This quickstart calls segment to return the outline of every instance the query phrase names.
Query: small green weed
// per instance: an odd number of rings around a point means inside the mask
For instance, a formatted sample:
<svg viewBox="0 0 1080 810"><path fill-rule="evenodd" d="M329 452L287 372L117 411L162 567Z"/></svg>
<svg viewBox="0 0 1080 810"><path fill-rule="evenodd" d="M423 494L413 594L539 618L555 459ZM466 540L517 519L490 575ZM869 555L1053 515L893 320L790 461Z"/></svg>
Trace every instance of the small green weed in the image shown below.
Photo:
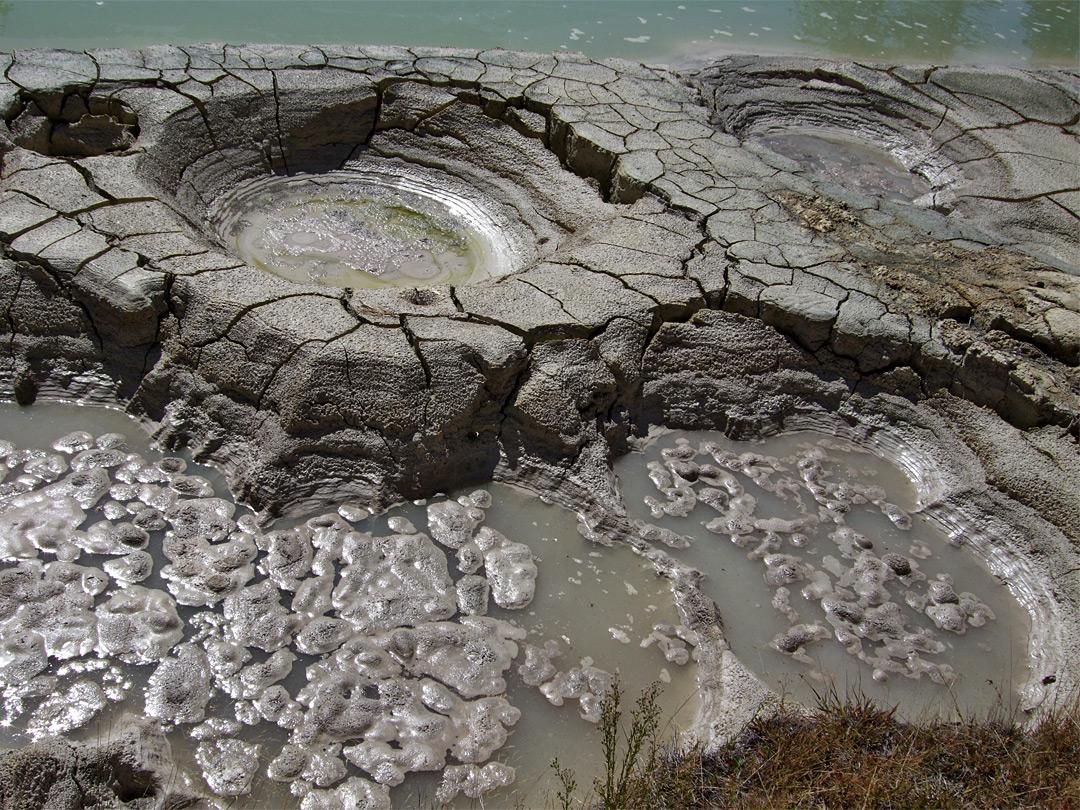
<svg viewBox="0 0 1080 810"><path fill-rule="evenodd" d="M605 766L605 777L594 780L594 787L605 810L621 810L637 805L637 788L642 782L642 771L649 771L654 764L657 752L656 739L661 709L658 704L659 684L654 682L643 691L629 720L629 728L622 730L622 713L620 707L623 692L617 681L602 703L600 724ZM620 746L620 736L624 737L625 747Z"/></svg>
<svg viewBox="0 0 1080 810"><path fill-rule="evenodd" d="M569 768L563 768L557 757L550 762L550 767L555 771L556 777L560 783L560 787L556 792L556 798L562 810L570 810L573 804L573 796L577 787L574 770Z"/></svg>

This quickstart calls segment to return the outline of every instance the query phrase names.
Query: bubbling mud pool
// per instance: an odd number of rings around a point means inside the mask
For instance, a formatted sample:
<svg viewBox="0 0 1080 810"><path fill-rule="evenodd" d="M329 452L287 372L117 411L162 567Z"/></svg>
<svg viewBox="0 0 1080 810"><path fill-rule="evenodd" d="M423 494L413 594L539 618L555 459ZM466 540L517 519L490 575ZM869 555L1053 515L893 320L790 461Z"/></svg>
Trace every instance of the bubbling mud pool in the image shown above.
<svg viewBox="0 0 1080 810"><path fill-rule="evenodd" d="M471 284L516 270L512 228L493 202L488 204L454 178L415 166L400 174L370 161L359 167L325 173L261 178L238 185L213 203L211 224L230 250L248 264L294 282L346 288L411 287L439 284Z"/></svg>
<svg viewBox="0 0 1080 810"><path fill-rule="evenodd" d="M583 785L603 767L595 723L601 697L617 677L630 699L654 680L663 683L662 704L674 727L691 722L694 708L694 634L680 625L668 582L626 548L600 548L582 537L575 514L498 483L398 507L378 516L347 503L325 514L260 527L249 510L230 501L220 475L179 455L164 456L148 447L139 425L118 412L43 403L28 408L0 405L2 434L19 440L0 444L0 734L13 746L51 736L88 741L106 738L127 711L155 718L168 730L179 781L211 796L203 806L255 807L418 806L471 801L537 807L555 802L550 760L574 767Z"/></svg>
<svg viewBox="0 0 1080 810"><path fill-rule="evenodd" d="M149 448L138 425L120 412L41 403L28 408L0 405L3 434L19 441L0 443L0 724L7 746L55 736L84 741L106 738L128 712L155 718L168 730L179 783L209 796L202 806L322 808L353 800L359 806L556 805L551 759L574 766L581 786L603 770L596 717L602 696L617 677L629 699L657 680L669 729L679 734L694 723L696 708L695 632L681 624L669 582L626 546L603 547L586 540L577 515L518 489L494 483L396 507L378 516L350 505L261 527L248 509L232 502L217 471ZM643 448L616 463L629 515L660 530L674 558L707 574L702 590L719 605L731 651L776 691L811 705L824 690L858 690L909 717L977 714L1011 700L1024 678L1028 619L1009 593L963 545L962 530L947 536L923 509L918 490L900 469L843 439L803 431L757 443L733 442L718 434L657 431Z"/></svg>
<svg viewBox="0 0 1080 810"><path fill-rule="evenodd" d="M655 434L641 452L629 454L615 465L630 516L671 531L687 545L671 554L707 574L701 588L718 604L731 650L772 689L813 706L819 696L863 694L913 720L930 716L983 716L992 709L1012 710L1026 674L1028 617L1003 584L964 545L963 531L945 532L924 509L915 486L900 468L844 439L808 431L788 433L759 442L736 442L719 433L674 431Z"/></svg>

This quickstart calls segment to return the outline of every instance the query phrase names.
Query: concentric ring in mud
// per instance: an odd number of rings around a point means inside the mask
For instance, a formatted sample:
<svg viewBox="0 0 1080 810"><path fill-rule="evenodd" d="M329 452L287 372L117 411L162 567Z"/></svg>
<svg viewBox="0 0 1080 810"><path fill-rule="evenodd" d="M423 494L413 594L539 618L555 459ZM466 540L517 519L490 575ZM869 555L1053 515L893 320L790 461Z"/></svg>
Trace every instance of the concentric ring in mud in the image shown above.
<svg viewBox="0 0 1080 810"><path fill-rule="evenodd" d="M168 109L158 123L144 125L137 174L162 192L162 199L199 228L206 240L224 245L247 266L267 270L293 282L352 289L473 284L517 272L552 254L569 235L615 215L593 187L565 168L546 146L547 124L543 117L517 109L511 116L494 117L472 98L413 79L376 84L365 74L326 69L313 76L300 74L302 88L289 89L294 74L283 73L274 106L243 93L217 93L199 108Z"/></svg>
<svg viewBox="0 0 1080 810"><path fill-rule="evenodd" d="M1076 272L1075 214L1065 202L1077 189L1075 124L1079 110L1076 77L1054 72L921 66L878 67L794 58L763 60L733 57L701 71L697 77L721 129L744 139L760 139L768 149L795 160L810 176L829 184L824 193L864 205L881 196L903 198L1001 234L1024 250L1068 272ZM838 158L848 165L838 172L828 170L827 164ZM898 163L910 177L897 176Z"/></svg>
<svg viewBox="0 0 1080 810"><path fill-rule="evenodd" d="M927 112L908 98L901 100L867 89L857 90L842 78L825 75L780 76L767 74L755 77L762 85L750 88L721 81L707 83L719 127L752 144L763 146L784 159L784 164L834 189L843 189L873 199L913 202L916 206L946 208L943 201L951 198L950 187L963 184L963 147L936 140Z"/></svg>
<svg viewBox="0 0 1080 810"><path fill-rule="evenodd" d="M448 284L473 284L517 270L528 252L516 243L512 218L499 211L494 201L477 199L478 194L451 176L414 165L402 165L395 171L383 161L371 161L334 172L265 178L241 184L214 202L210 222L229 248L248 264L295 282L346 288Z"/></svg>
<svg viewBox="0 0 1080 810"><path fill-rule="evenodd" d="M852 190L868 196L930 206L934 205L934 193L947 186L950 176L947 163L937 158L924 147L921 151L909 142L890 136L870 137L870 133L853 132L842 126L805 124L793 127L788 123L781 127L773 126L765 127L753 137L765 147L796 162L811 176L832 184L845 185Z"/></svg>

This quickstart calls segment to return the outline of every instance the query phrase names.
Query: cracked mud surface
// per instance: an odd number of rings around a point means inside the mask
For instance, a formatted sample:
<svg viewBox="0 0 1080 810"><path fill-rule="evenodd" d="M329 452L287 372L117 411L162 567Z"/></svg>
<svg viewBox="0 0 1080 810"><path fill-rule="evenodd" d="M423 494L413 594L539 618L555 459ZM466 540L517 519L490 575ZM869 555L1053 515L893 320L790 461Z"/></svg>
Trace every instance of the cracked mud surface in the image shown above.
<svg viewBox="0 0 1080 810"><path fill-rule="evenodd" d="M587 514L597 533L633 542L673 579L686 623L702 633L702 685L718 698L708 728L719 735L739 717L719 714L720 696L754 693L725 649L712 604L626 520L610 464L648 424L721 430L740 439L814 425L877 441L922 477L942 521L990 522L981 553L1011 558L1028 610L1049 622L1042 676L1076 655L1078 605L1080 362L1080 78L1074 73L872 66L801 59L732 58L688 77L622 61L593 62L580 55L404 49L199 46L82 53L29 51L3 57L0 200L0 296L7 347L0 362L0 390L23 403L43 397L117 402L155 426L157 438L224 465L236 494L270 516L346 500L376 507L486 478L523 483ZM359 290L293 284L246 266L223 248L204 220L214 200L238 183L273 173L337 170L358 158L439 168L505 205L534 251L520 272L472 286ZM887 176L899 162L917 181L912 199L881 195L767 148L790 131L827 145L839 130L867 145L867 177ZM1029 693L1032 706L1051 690Z"/></svg>
<svg viewBox="0 0 1080 810"><path fill-rule="evenodd" d="M26 52L6 60L2 235L8 390L25 402L42 392L116 399L157 424L164 443L190 443L231 470L241 495L268 512L297 511L303 502L341 495L380 505L476 477L521 478L528 469L555 465L594 491L608 455L603 439L622 437L636 420L669 421L678 404L656 394L687 332L704 342L721 333L761 346L778 338L784 354L701 371L703 380L753 375L736 400L698 412L693 425L732 426L741 407L776 423L786 410L874 389L920 400L944 392L992 409L1018 429L1075 425L1080 334L1077 135L1076 77L1069 74L868 67L797 60L729 60L690 78L625 63L502 52L204 47L123 52ZM438 166L506 204L536 248L524 271L477 287L343 291L285 283L251 269L222 249L204 223L208 204L235 183L271 172L335 169L357 156ZM870 198L821 179L754 140L761 133L839 125L892 146L934 189L914 204ZM787 377L811 376L795 391ZM761 406L766 391L785 401Z"/></svg>

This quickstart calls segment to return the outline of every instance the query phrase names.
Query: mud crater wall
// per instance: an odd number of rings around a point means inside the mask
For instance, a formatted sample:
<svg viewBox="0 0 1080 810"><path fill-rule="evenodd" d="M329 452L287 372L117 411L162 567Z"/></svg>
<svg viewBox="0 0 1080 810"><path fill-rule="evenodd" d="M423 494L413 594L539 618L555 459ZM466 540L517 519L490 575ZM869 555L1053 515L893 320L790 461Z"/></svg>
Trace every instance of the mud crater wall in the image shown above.
<svg viewBox="0 0 1080 810"><path fill-rule="evenodd" d="M0 382L17 399L86 397L119 403L153 423L165 444L185 443L229 469L237 494L269 513L298 512L317 502L349 498L377 505L482 478L528 481L574 503L616 504L609 460L644 423L720 428L741 437L776 431L799 414L832 411L885 394L966 413L960 401L991 410L998 431L1066 443L1050 457L1072 458L1077 427L1080 348L1076 78L1075 74L882 68L801 60L731 59L690 77L614 60L598 64L578 55L379 48L212 47L134 51L30 51L3 58L0 297L7 340ZM364 291L295 285L245 266L220 247L203 222L212 198L237 182L267 173L336 169L358 154L437 167L481 188L512 210L534 238L536 255L521 273L476 286ZM795 123L841 122L872 134L885 127L925 146L954 178L926 205L870 199L816 179L795 162L753 143L754 126L787 111ZM1064 502L1054 519L1077 537L1077 520ZM1023 499L1038 497L1005 474L1000 486Z"/></svg>

